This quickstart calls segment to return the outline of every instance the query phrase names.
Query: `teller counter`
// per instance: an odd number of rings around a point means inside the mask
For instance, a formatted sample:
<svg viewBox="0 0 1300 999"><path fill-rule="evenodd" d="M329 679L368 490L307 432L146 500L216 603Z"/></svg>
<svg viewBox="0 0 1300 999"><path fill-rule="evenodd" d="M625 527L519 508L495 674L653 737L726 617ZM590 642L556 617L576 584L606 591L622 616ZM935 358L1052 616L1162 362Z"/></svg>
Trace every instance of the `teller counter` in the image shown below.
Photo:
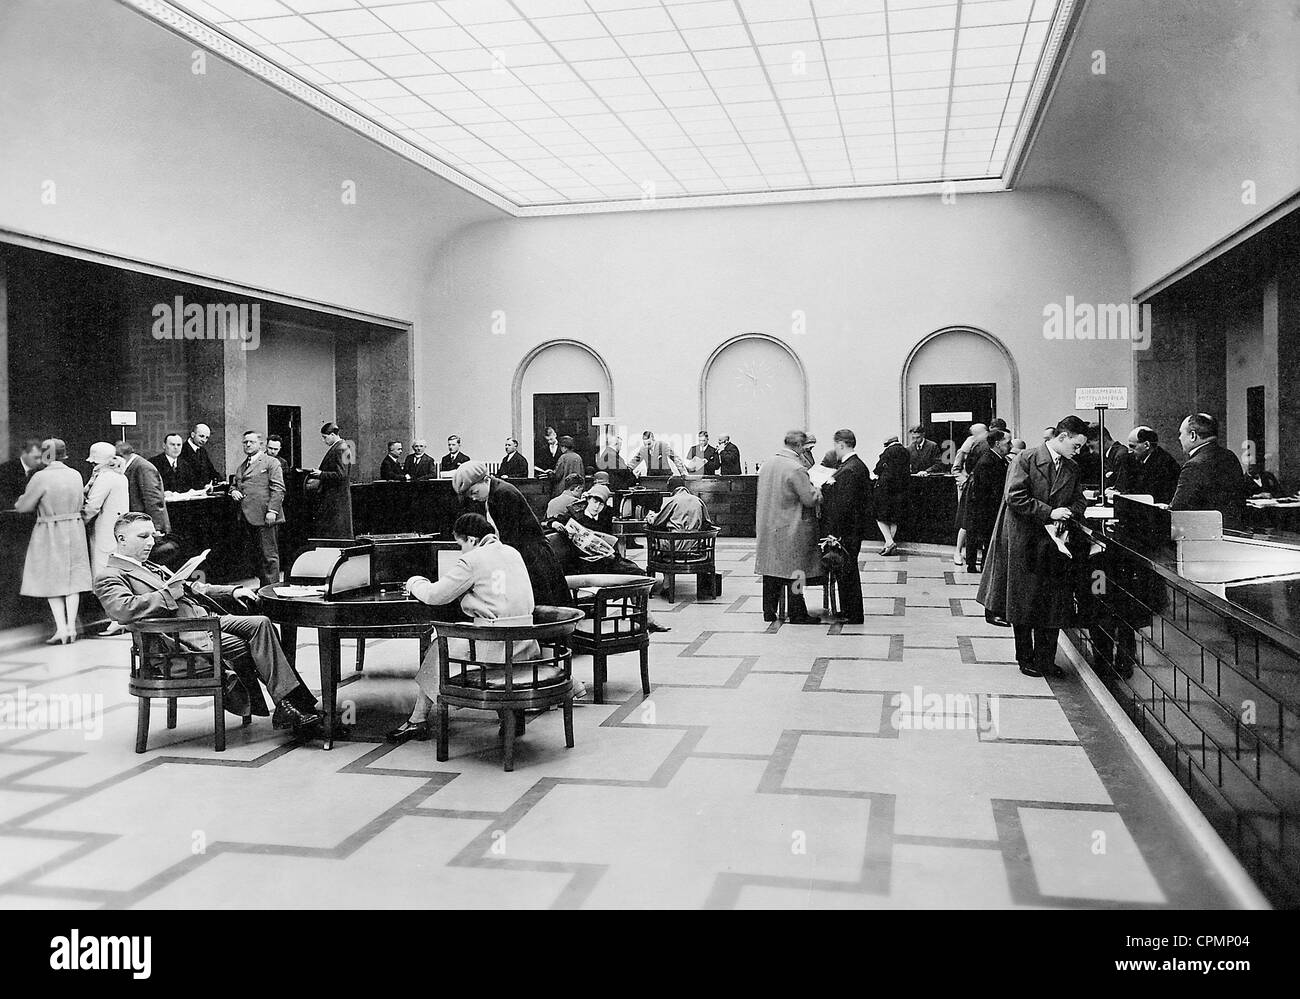
<svg viewBox="0 0 1300 999"><path fill-rule="evenodd" d="M1163 540L1114 523L1087 529L1106 548L1089 563L1096 603L1067 636L1274 905L1300 906L1300 547L1234 537L1192 545Z"/></svg>

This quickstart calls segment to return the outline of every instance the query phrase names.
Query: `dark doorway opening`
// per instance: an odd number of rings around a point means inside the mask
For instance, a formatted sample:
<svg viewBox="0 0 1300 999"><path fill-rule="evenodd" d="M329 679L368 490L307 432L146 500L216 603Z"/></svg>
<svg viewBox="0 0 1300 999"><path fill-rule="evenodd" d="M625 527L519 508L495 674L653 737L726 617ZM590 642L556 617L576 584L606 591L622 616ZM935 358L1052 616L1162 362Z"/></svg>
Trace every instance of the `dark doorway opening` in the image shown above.
<svg viewBox="0 0 1300 999"><path fill-rule="evenodd" d="M951 438L951 450L945 449L945 460L950 461L962 444L969 437L971 423L989 423L996 415L996 383L966 383L962 384L924 384L919 387L920 417L919 421L926 429L928 438L943 444ZM954 420L935 419L935 415L969 413L971 417Z"/></svg>
<svg viewBox="0 0 1300 999"><path fill-rule="evenodd" d="M577 393L539 393L533 395L533 425L535 448L543 448L546 426L554 427L559 437L569 436L574 439L577 451L582 457L584 468L595 467L595 444L592 418L599 415L599 392L581 392Z"/></svg>
<svg viewBox="0 0 1300 999"><path fill-rule="evenodd" d="M293 406L267 405L267 426L268 434L278 434L282 440L282 448L280 456L286 460L290 468L303 468L301 459L302 451L301 428L301 407Z"/></svg>
<svg viewBox="0 0 1300 999"><path fill-rule="evenodd" d="M1247 439L1251 448L1249 459L1262 469L1266 466L1266 427L1265 388L1261 385L1246 388L1246 409Z"/></svg>

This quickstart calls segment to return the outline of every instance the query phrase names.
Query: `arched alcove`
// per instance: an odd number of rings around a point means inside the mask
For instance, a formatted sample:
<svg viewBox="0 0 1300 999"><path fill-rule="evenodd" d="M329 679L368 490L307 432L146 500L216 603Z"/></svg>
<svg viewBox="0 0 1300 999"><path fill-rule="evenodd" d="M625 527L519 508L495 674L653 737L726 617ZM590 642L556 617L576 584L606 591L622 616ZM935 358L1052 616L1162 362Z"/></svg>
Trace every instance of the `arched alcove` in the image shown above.
<svg viewBox="0 0 1300 999"><path fill-rule="evenodd" d="M978 327L963 325L954 325L935 330L924 337L910 350L900 373L900 432L925 418L920 409L920 385L927 384L991 383L997 386L995 415L1005 418L1014 431L1020 432L1020 388L1017 368L1011 353L998 337Z"/></svg>
<svg viewBox="0 0 1300 999"><path fill-rule="evenodd" d="M568 338L557 338L539 344L530 350L517 365L512 384L512 436L520 442L520 450L531 462L535 445L533 427L533 397L534 393L600 392L600 414L614 414L614 394L612 377L608 364L596 350L582 341Z"/></svg>
<svg viewBox="0 0 1300 999"><path fill-rule="evenodd" d="M728 338L712 352L702 368L700 383L700 427L708 430L715 441L720 434L729 434L750 467L779 450L784 433L793 428L807 428L809 419L809 395L807 374L801 359L788 344L774 336L762 333L747 333Z"/></svg>

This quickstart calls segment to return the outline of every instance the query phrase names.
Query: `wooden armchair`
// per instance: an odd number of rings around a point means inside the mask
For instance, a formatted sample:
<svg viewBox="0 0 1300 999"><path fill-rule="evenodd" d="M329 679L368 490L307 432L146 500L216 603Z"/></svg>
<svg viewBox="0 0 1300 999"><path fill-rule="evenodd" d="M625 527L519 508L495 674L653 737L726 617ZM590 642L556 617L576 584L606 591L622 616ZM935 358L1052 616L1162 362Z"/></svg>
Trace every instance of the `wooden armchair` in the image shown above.
<svg viewBox="0 0 1300 999"><path fill-rule="evenodd" d="M715 558L716 540L720 533L718 527L703 531L685 532L648 529L646 535L648 547L646 569L650 574L663 573L666 584L665 595L670 602L675 602L675 575L680 574L694 574L697 582L697 599L713 599L722 594L722 576L716 572Z"/></svg>
<svg viewBox="0 0 1300 999"><path fill-rule="evenodd" d="M184 697L212 697L214 701L214 747L217 752L225 751L225 678L222 659L220 618L213 615L197 618L179 618L139 621L126 626L132 637L129 692L138 699L136 753L144 753L147 747L151 698L160 697L168 700L167 729L175 729L177 722L177 699ZM182 634L207 632L211 640L211 651L192 651L181 642ZM245 727L251 723L251 714L244 714L242 722Z"/></svg>
<svg viewBox="0 0 1300 999"><path fill-rule="evenodd" d="M639 653L643 694L650 693L648 652L649 648L648 599L655 582L654 578L626 575L594 574L566 576L566 580L577 604L586 612L586 618L574 631L572 637L573 650L593 655L595 703L602 703L609 656L635 651Z"/></svg>

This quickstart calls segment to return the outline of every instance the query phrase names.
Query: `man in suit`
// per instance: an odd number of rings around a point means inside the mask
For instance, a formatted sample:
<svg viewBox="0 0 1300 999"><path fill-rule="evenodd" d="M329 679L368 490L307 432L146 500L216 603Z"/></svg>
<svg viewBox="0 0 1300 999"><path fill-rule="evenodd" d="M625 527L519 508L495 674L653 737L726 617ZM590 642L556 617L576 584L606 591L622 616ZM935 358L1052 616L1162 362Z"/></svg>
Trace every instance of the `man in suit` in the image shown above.
<svg viewBox="0 0 1300 999"><path fill-rule="evenodd" d="M264 453L261 434L251 430L244 433L242 441L245 458L237 470L230 496L240 504L240 510L251 544L262 586L280 583L280 565L278 548L277 527L283 520L283 503L285 495L285 483L279 462Z"/></svg>
<svg viewBox="0 0 1300 999"><path fill-rule="evenodd" d="M947 469L942 460L940 445L925 438L925 426L917 425L909 428L909 443L908 448L910 474L942 473Z"/></svg>
<svg viewBox="0 0 1300 999"><path fill-rule="evenodd" d="M1251 462L1246 472L1244 486L1249 498L1277 498L1283 494L1281 485L1274 473L1268 470L1261 464Z"/></svg>
<svg viewBox="0 0 1300 999"><path fill-rule="evenodd" d="M169 556L175 552L176 544L166 537L170 532L170 522L166 506L162 477L155 466L137 454L129 442L122 441L115 445L116 453L123 458L123 470L128 482L130 511L146 513L151 519L155 530L154 548L160 554L159 561L164 561L163 551Z"/></svg>
<svg viewBox="0 0 1300 999"><path fill-rule="evenodd" d="M452 435L447 438L448 453L442 457L439 463L439 473L446 473L454 472L459 466L471 460L469 456L461 451L461 438L457 435Z"/></svg>
<svg viewBox="0 0 1300 999"><path fill-rule="evenodd" d="M731 440L730 435L720 435L719 440L719 475L741 475L743 468L739 449Z"/></svg>
<svg viewBox="0 0 1300 999"><path fill-rule="evenodd" d="M570 476L575 475L585 480L585 470L581 456L576 450L576 444L572 437L566 436L559 438L560 455L553 470L552 487L552 498L564 490L564 483Z"/></svg>
<svg viewBox="0 0 1300 999"><path fill-rule="evenodd" d="M856 436L852 430L840 429L833 434L834 452L839 462L832 480L823 487L822 534L838 538L848 557L846 563L836 575L840 612L847 624L861 624L864 620L863 598L858 563L861 546L872 525L872 482L869 470L856 453Z"/></svg>
<svg viewBox="0 0 1300 999"><path fill-rule="evenodd" d="M426 453L427 443L424 439L415 439L412 444L412 453L407 457L404 467L404 474L411 480L437 477L437 463Z"/></svg>
<svg viewBox="0 0 1300 999"><path fill-rule="evenodd" d="M1179 440L1188 457L1180 472L1176 488L1170 503L1170 510L1217 510L1221 513L1224 530L1244 530L1246 495L1243 472L1239 458L1218 443L1219 424L1216 418L1208 414L1200 413L1187 416L1180 426Z"/></svg>
<svg viewBox="0 0 1300 999"><path fill-rule="evenodd" d="M686 459L689 467L694 463L693 471L697 471L705 475L713 475L718 474L720 463L718 450L709 444L709 433L702 429L697 435L697 444L689 449Z"/></svg>
<svg viewBox="0 0 1300 999"><path fill-rule="evenodd" d="M518 450L518 441L512 437L505 441L504 449L505 453L498 470L498 477L521 479L530 478L530 471L528 462Z"/></svg>
<svg viewBox="0 0 1300 999"><path fill-rule="evenodd" d="M273 457L280 463L285 480L287 485L289 479L290 466L286 457L282 454L283 442L281 435L277 434L271 434L267 436L265 452L268 456Z"/></svg>
<svg viewBox="0 0 1300 999"><path fill-rule="evenodd" d="M1082 452L1077 461L1080 466L1085 487L1090 488L1114 488L1118 469L1128 451L1125 446L1113 440L1108 429L1103 432L1098 423L1088 423L1089 442L1087 448ZM1105 468L1105 481L1101 482L1103 455Z"/></svg>
<svg viewBox="0 0 1300 999"><path fill-rule="evenodd" d="M114 529L117 547L93 587L107 614L120 626L145 619L196 618L216 613L220 616L222 658L247 682L251 681L250 670L240 668L249 664L270 692L275 706L273 725L279 729L291 728L301 735L322 721L315 709L315 700L284 653L268 617L229 613L229 607L239 602L255 605L256 595L251 589L184 581L166 582L170 572L150 559L156 538L152 521L144 514L128 513L119 518ZM210 650L210 637L198 631L180 636L186 645L199 651ZM249 699L261 704L260 690L254 698Z"/></svg>
<svg viewBox="0 0 1300 999"><path fill-rule="evenodd" d="M967 573L976 573L979 553L984 550L987 559L987 549L1003 496L1008 469L1007 457L1011 446L1011 439L1004 430L991 429L980 449L980 456L975 463L968 483L964 519L966 534L965 556Z"/></svg>
<svg viewBox="0 0 1300 999"><path fill-rule="evenodd" d="M623 442L621 438L606 435L606 445L596 457L596 469L606 474L606 484L614 491L629 489L635 485L636 478L622 454Z"/></svg>
<svg viewBox="0 0 1300 999"><path fill-rule="evenodd" d="M544 441L536 449L534 465L538 473L538 477L552 477L560 453L557 433L554 427L549 426L545 428Z"/></svg>
<svg viewBox="0 0 1300 999"><path fill-rule="evenodd" d="M181 457L184 441L180 433L168 433L164 441L164 452L148 460L159 472L166 493L184 493L192 487L187 483L188 467L181 464Z"/></svg>
<svg viewBox="0 0 1300 999"><path fill-rule="evenodd" d="M1178 461L1158 444L1158 433L1152 427L1140 426L1132 430L1127 438L1129 449L1117 459L1113 489L1120 494L1134 494L1151 495L1155 503L1168 504L1174 495L1180 471Z"/></svg>
<svg viewBox="0 0 1300 999"><path fill-rule="evenodd" d="M639 475L686 474L685 466L669 445L656 439L653 431L647 430L643 432L643 443L631 464L634 470L642 469Z"/></svg>
<svg viewBox="0 0 1300 999"><path fill-rule="evenodd" d="M757 485L755 573L763 577L762 608L765 621L775 621L781 589L793 580L789 598L787 623L794 625L819 625L822 619L808 613L804 596L804 582L821 575L816 507L822 493L812 482L799 456L806 443L806 433L793 429L784 437L784 449L762 463Z"/></svg>
<svg viewBox="0 0 1300 999"><path fill-rule="evenodd" d="M10 510L17 499L24 492L28 480L43 464L41 439L29 438L24 441L17 457L0 464L0 509Z"/></svg>
<svg viewBox="0 0 1300 999"><path fill-rule="evenodd" d="M409 477L403 467L402 455L403 447L400 441L394 440L387 442L387 452L381 463L379 478L385 481L408 481Z"/></svg>
<svg viewBox="0 0 1300 999"><path fill-rule="evenodd" d="M313 529L318 537L340 539L353 537L351 498L350 492L354 457L337 424L329 421L321 426L321 438L327 449L319 467L307 470L306 488L314 494L315 504Z"/></svg>
<svg viewBox="0 0 1300 999"><path fill-rule="evenodd" d="M1021 673L1033 677L1064 675L1054 663L1059 630L1073 623L1075 573L1048 533L1072 518L1081 518L1085 508L1080 471L1074 459L1087 441L1087 424L1071 414L1058 422L1056 436L1038 447L1024 452L1010 466L1002 507L995 526L977 596L987 614L1010 622L1014 631L1016 657Z"/></svg>
<svg viewBox="0 0 1300 999"><path fill-rule="evenodd" d="M204 489L219 478L206 447L211 435L211 430L206 424L196 423L191 428L189 436L182 448L179 460L184 473L182 480L187 489Z"/></svg>

